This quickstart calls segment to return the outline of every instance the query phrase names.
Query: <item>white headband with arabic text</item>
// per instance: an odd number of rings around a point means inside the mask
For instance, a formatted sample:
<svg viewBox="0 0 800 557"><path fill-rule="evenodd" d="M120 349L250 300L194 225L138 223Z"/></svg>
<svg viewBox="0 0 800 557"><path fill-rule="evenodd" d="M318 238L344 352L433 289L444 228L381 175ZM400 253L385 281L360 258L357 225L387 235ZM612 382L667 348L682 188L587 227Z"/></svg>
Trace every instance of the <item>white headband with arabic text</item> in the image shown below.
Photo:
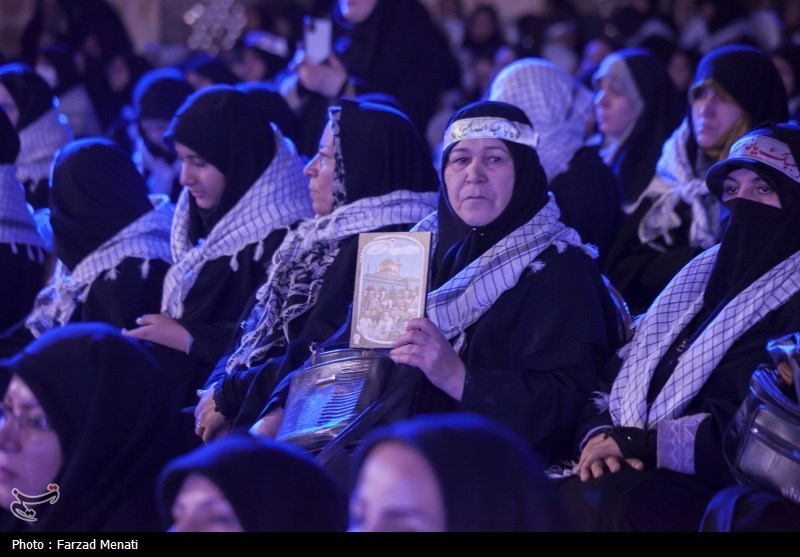
<svg viewBox="0 0 800 557"><path fill-rule="evenodd" d="M779 171L796 182L800 183L800 171L788 145L774 138L762 135L757 135L743 138L734 143L726 160L745 159L765 164Z"/></svg>
<svg viewBox="0 0 800 557"><path fill-rule="evenodd" d="M529 146L534 149L538 146L539 136L530 125L497 117L478 117L457 120L448 127L444 135L443 150L456 142L467 139L491 138L505 140Z"/></svg>

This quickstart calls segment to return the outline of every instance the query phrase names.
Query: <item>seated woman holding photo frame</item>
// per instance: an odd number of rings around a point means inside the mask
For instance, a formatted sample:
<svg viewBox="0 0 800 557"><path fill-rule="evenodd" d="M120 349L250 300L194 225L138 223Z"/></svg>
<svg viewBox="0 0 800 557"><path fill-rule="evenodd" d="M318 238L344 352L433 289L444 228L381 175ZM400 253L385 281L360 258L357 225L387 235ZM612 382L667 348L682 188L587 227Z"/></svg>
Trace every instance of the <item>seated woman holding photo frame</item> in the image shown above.
<svg viewBox="0 0 800 557"><path fill-rule="evenodd" d="M535 149L538 138L523 111L505 102L481 101L464 107L452 117L445 133L438 211L423 219L413 230L433 233L431 258L432 282L426 305L427 316L409 320L404 333L394 341L389 355L396 364L416 367L424 374L411 393L411 413L472 412L495 419L518 433L550 464L569 458L578 415L591 392L596 389L598 370L620 344L619 312L593 259L597 252L582 243L579 234L559 221L559 213ZM257 435L274 436L281 422L287 383L277 388L251 432Z"/></svg>

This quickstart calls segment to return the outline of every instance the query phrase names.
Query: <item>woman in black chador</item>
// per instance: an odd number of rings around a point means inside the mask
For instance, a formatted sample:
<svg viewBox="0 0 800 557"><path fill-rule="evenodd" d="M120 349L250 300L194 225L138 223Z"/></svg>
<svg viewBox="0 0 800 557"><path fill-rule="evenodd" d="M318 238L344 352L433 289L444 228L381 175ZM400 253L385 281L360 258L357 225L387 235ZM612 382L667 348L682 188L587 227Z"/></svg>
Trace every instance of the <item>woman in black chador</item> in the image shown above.
<svg viewBox="0 0 800 557"><path fill-rule="evenodd" d="M57 260L53 277L39 293L25 321L29 340L49 329L73 322L101 321L120 328L133 326L139 314L159 307L163 280L171 261L169 246L169 233L174 209L166 197L149 198L145 181L126 154L108 139L89 138L71 142L60 151L53 164L50 193L51 223ZM21 339L19 330L15 336Z"/></svg>
<svg viewBox="0 0 800 557"><path fill-rule="evenodd" d="M413 394L411 414L466 411L489 416L516 431L549 465L570 457L575 426L588 395L597 388L597 373L619 344L618 314L594 259L595 249L583 244L578 233L559 221L559 211L535 149L537 137L522 109L506 103L483 100L461 109L451 119L444 137L442 181L437 211L420 222L414 230L433 232L431 292L427 296L426 317L409 320L404 334L395 341L389 356L397 363L418 367L424 375ZM266 414L255 430L268 434L281 409L284 391L279 386L265 410Z"/></svg>
<svg viewBox="0 0 800 557"><path fill-rule="evenodd" d="M208 388L197 408L197 432L206 440L213 438L226 421L228 426L241 410L253 422L282 375L281 369L293 370L309 356L309 343L324 341L347 320L353 296L359 232L406 231L435 209L438 180L423 139L406 116L393 108L373 103L344 100L330 111L329 123L320 139L318 154L307 164L308 190L316 216L305 220L287 235L277 252L266 280L257 291L246 312L241 331L234 338L207 381ZM255 377L259 377L245 410L241 408L248 389Z"/></svg>
<svg viewBox="0 0 800 557"><path fill-rule="evenodd" d="M733 143L727 158L713 165L705 177L709 189L731 216L721 242L698 255L678 273L638 324L633 338L608 365L609 387L603 389L580 426L581 453L573 472L579 476L566 479L561 488L578 528L585 530L696 531L709 500L717 490L734 483L723 458L721 436L745 396L752 373L760 363L770 360L765 345L780 331L800 329L800 213L800 126L770 123L753 129Z"/></svg>

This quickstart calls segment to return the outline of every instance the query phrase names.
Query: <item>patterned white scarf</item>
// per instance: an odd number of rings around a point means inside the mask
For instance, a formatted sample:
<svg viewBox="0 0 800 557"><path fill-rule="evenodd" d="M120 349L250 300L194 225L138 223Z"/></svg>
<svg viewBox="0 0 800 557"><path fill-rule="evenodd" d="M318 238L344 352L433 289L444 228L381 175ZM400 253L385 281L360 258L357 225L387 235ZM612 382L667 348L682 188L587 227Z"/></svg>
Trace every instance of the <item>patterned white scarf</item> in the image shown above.
<svg viewBox="0 0 800 557"><path fill-rule="evenodd" d="M287 227L300 220L313 216L310 198L306 187L307 179L303 173L303 164L290 141L283 138L279 131L275 131L276 153L269 166L240 199L215 225L206 239L198 245L193 245L189 238L189 193L186 188L180 194L172 227L171 245L174 264L165 277L161 312L173 318L180 318L184 310L183 303L206 262L225 256L230 256L230 266L233 271L238 270L237 254L249 244L259 243L258 249L254 252L254 260L260 259L263 254L263 240L276 229Z"/></svg>
<svg viewBox="0 0 800 557"><path fill-rule="evenodd" d="M691 219L689 241L691 246L706 249L717 243L721 233L719 221L719 204L715 197L709 192L704 179L695 176L687 154L686 146L692 130L687 119L685 119L665 143L656 167L656 175L631 209L631 213L645 198L654 198L653 204L641 221L638 232L639 239L644 244L649 244L661 237L668 246L674 241L670 231L679 227L682 223L675 210L680 200L691 207Z"/></svg>
<svg viewBox="0 0 800 557"><path fill-rule="evenodd" d="M289 337L288 326L295 317L303 314L315 304L327 268L338 253L340 240L364 232L369 232L387 226L418 222L435 209L438 196L435 192L422 193L400 190L385 195L360 199L340 207L327 216L319 216L305 221L295 230L290 232L274 255L267 279L256 293L257 302L246 322L246 329L235 352L227 363L228 373L240 366L250 367L259 363L272 347L285 345ZM299 298L300 301L290 306L286 304L288 298Z"/></svg>
<svg viewBox="0 0 800 557"><path fill-rule="evenodd" d="M436 290L427 295L427 315L448 340L456 339L452 346L460 353L465 346L465 330L487 311L504 292L515 286L526 269L536 272L545 265L536 258L553 244L560 254L570 245L579 247L592 258L598 257L595 247L583 243L577 231L564 225L559 219L560 211L551 192L548 203L527 222L505 237ZM412 231L429 231L433 233L432 244L436 243L438 227L438 213L434 213L416 225Z"/></svg>
<svg viewBox="0 0 800 557"><path fill-rule="evenodd" d="M0 165L0 243L9 244L13 253L18 253L18 245L26 246L29 259L42 262L45 243L37 228L36 224L25 200L24 188L16 178L16 169L14 165Z"/></svg>
<svg viewBox="0 0 800 557"><path fill-rule="evenodd" d="M503 69L492 82L488 99L510 103L522 109L531 121L533 128L540 138L536 150L549 182L567 170L575 152L583 146L586 122L593 108L591 91L550 61L530 58L517 61Z"/></svg>
<svg viewBox="0 0 800 557"><path fill-rule="evenodd" d="M141 268L142 278L147 278L149 271L149 261L156 259L171 263L169 240L174 207L166 196L159 196L156 207L134 221L83 259L70 274L61 261L57 262L53 280L37 294L33 309L26 320L26 326L36 338L48 329L68 323L77 305L87 299L92 283L104 272L106 280L115 280L117 275L117 266L126 258L144 258Z"/></svg>
<svg viewBox="0 0 800 557"><path fill-rule="evenodd" d="M57 109L53 108L19 132L20 146L20 153L16 161L17 169L17 178L22 184L32 180L31 191L35 191L39 181L49 176L51 164L57 151L66 144L74 139L74 134L66 119Z"/></svg>
<svg viewBox="0 0 800 557"><path fill-rule="evenodd" d="M656 366L676 338L703 306L703 296L719 247L718 245L701 253L678 273L659 296L638 325L633 340L620 351L624 362L610 394L609 409L615 425L642 428L654 428L661 420L678 418L704 384L710 374L736 340L771 311L781 306L800 289L800 251L794 254L768 271L729 302L681 356L677 366L648 411L646 399L648 388Z"/></svg>

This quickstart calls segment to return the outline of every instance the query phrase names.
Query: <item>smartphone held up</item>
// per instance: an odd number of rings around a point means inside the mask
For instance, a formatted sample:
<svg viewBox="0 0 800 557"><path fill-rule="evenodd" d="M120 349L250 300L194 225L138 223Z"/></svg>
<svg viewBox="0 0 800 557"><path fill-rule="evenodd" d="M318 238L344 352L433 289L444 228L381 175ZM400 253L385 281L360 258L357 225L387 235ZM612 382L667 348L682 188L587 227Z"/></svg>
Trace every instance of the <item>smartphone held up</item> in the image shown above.
<svg viewBox="0 0 800 557"><path fill-rule="evenodd" d="M304 19L304 38L303 49L305 53L305 60L313 64L321 64L330 57L332 46L332 24L331 20L322 18L314 18L307 16Z"/></svg>

